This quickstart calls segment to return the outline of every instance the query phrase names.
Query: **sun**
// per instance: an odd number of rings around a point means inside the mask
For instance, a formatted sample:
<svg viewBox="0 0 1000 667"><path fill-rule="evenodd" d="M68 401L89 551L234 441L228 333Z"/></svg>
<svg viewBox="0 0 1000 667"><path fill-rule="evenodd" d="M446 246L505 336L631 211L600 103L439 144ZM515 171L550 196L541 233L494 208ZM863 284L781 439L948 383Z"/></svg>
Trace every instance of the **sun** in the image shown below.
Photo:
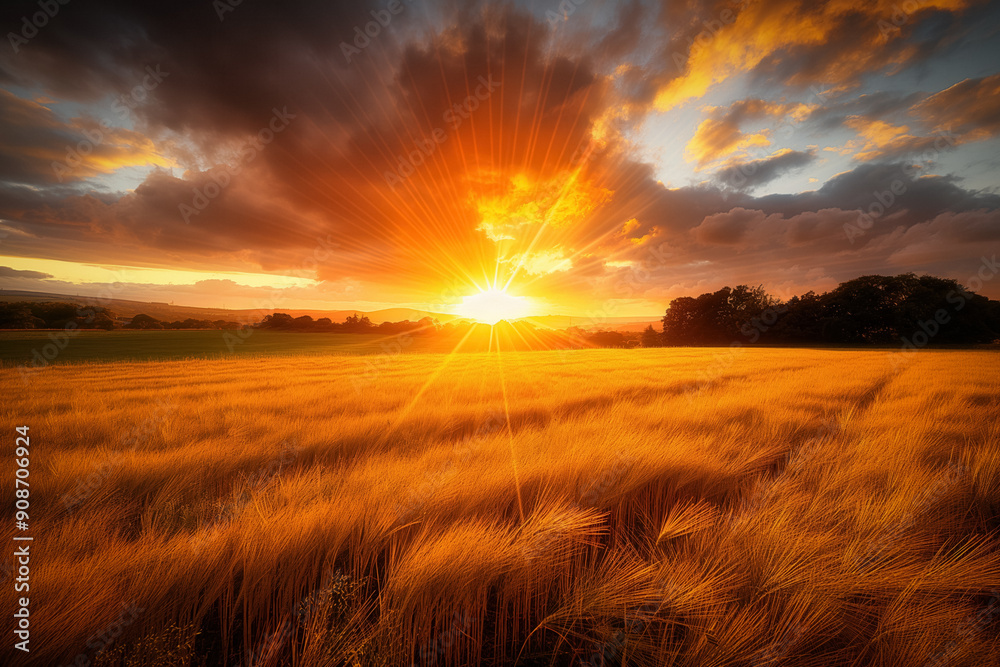
<svg viewBox="0 0 1000 667"><path fill-rule="evenodd" d="M462 303L456 307L455 311L458 315L484 323L494 325L502 320L511 321L526 317L532 314L531 302L527 297L513 296L500 289L486 289L477 294L464 297Z"/></svg>

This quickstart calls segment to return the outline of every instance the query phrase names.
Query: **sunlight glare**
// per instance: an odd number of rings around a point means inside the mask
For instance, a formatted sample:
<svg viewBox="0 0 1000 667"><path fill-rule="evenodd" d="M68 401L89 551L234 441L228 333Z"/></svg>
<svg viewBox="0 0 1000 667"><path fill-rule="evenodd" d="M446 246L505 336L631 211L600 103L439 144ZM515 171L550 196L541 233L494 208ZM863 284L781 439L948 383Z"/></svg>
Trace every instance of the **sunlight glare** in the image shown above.
<svg viewBox="0 0 1000 667"><path fill-rule="evenodd" d="M477 294L464 297L462 302L455 310L456 314L487 324L494 325L502 320L512 321L529 316L532 310L528 297L513 296L500 289L487 289Z"/></svg>

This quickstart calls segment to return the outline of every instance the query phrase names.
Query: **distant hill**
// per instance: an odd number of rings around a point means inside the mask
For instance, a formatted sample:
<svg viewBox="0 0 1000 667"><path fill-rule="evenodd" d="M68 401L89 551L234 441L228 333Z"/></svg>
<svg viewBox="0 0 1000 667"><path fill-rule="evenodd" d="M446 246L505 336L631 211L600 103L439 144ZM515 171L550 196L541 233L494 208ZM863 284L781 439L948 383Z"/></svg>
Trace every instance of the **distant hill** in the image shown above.
<svg viewBox="0 0 1000 667"><path fill-rule="evenodd" d="M585 317L578 317L553 315L524 318L528 322L541 326L559 330L575 327L585 330L614 330L624 332L637 332L642 331L651 324L658 327L663 317L651 316L646 318L638 317L611 317L600 319Z"/></svg>
<svg viewBox="0 0 1000 667"><path fill-rule="evenodd" d="M113 299L106 303L100 303L120 316L131 317L143 313L161 321L175 321L188 319L237 321L243 323L249 320L257 321L262 318L261 309L238 309L208 308L176 305L160 302L145 302L120 299ZM374 311L348 310L307 310L278 308L276 312L283 312L296 317L308 315L316 319L327 317L335 322L339 322L356 313L360 316L366 315L375 325L383 322L416 321L428 316L443 323L459 319L456 315L430 312L406 308L391 308ZM30 301L35 302L54 301L78 304L89 304L98 303L94 297L24 291L4 290L0 292L0 302Z"/></svg>
<svg viewBox="0 0 1000 667"><path fill-rule="evenodd" d="M189 318L201 320L223 320L243 323L262 320L262 313L283 312L295 317L307 315L317 319L326 317L335 322L341 322L351 315L367 316L375 325L384 322L417 321L427 316L444 323L466 319L452 314L439 313L408 308L391 308L372 311L352 310L323 310L278 308L274 311L263 311L259 309L236 309L210 308L176 305L160 302L146 302L112 298L109 303L99 303L120 316L129 318L142 313L164 322L181 321ZM554 315L523 318L536 326L558 330L576 327L585 330L606 330L611 329L623 332L636 332L644 330L649 324L660 323L661 317L612 317L599 321L592 318ZM98 303L94 297L25 291L1 290L0 302L30 301L35 302L55 301L79 304L91 304Z"/></svg>

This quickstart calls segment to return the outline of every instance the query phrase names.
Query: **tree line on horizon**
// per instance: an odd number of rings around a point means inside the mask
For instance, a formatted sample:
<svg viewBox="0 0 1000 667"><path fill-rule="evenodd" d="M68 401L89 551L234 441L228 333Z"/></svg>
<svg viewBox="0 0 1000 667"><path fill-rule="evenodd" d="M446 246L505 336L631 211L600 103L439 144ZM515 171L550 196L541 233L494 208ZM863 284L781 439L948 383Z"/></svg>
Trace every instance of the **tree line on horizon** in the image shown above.
<svg viewBox="0 0 1000 667"><path fill-rule="evenodd" d="M162 321L145 314L138 314L131 318L122 317L106 307L65 302L0 302L0 329L98 329L102 330L129 329L143 330L148 329L168 330L173 329L237 329L242 327L241 323L225 320L206 320L191 318L180 321Z"/></svg>
<svg viewBox="0 0 1000 667"><path fill-rule="evenodd" d="M838 345L968 345L1000 342L1000 303L970 291L954 280L910 273L895 276L867 275L843 283L821 295L813 291L782 301L759 286L736 285L694 297L686 296L673 299L661 320L661 332L651 325L643 332L589 331L573 327L562 332L574 346L623 348L673 346L727 346L737 344ZM59 302L0 302L0 329L58 329L62 328L154 330L255 328L278 331L396 335L413 334L448 336L466 334L470 327L489 327L463 320L443 324L431 318L374 324L366 315L353 314L341 322L277 312L266 315L259 323L247 324L223 320L210 321L191 318L169 323L144 314L122 319L105 307ZM549 338L548 342L559 346L560 340Z"/></svg>
<svg viewBox="0 0 1000 667"><path fill-rule="evenodd" d="M63 302L0 302L0 329L58 329L73 328L110 330L116 328L115 313L101 306L88 306Z"/></svg>
<svg viewBox="0 0 1000 667"><path fill-rule="evenodd" d="M908 273L894 276L867 275L842 283L829 292L818 294L813 291L783 301L767 293L762 286L739 285L692 297L686 296L673 299L662 320L662 331L658 332L651 326L641 335L642 346L712 346L740 344L849 345L909 345L915 347L946 344L963 345L1000 342L1000 303L970 291L955 280Z"/></svg>
<svg viewBox="0 0 1000 667"><path fill-rule="evenodd" d="M285 313L278 312L265 316L256 328L285 331L331 332L336 333L366 333L390 335L423 331L434 330L438 322L429 317L422 318L416 322L409 321L373 323L367 315L354 314L347 317L343 323L334 322L328 317L314 319L308 315L294 317Z"/></svg>
<svg viewBox="0 0 1000 667"><path fill-rule="evenodd" d="M175 321L160 320L144 313L140 313L130 318L120 316L108 308L65 302L0 302L0 329L62 329L69 328L115 330L179 330L183 329L226 330L254 327L279 331L295 331L353 333L368 333L389 335L440 328L436 320L426 317L416 322L411 321L372 323L367 316L355 314L347 317L344 322L333 322L327 317L315 319L308 315L297 317L278 312L266 315L260 322L249 324L232 321L189 318Z"/></svg>

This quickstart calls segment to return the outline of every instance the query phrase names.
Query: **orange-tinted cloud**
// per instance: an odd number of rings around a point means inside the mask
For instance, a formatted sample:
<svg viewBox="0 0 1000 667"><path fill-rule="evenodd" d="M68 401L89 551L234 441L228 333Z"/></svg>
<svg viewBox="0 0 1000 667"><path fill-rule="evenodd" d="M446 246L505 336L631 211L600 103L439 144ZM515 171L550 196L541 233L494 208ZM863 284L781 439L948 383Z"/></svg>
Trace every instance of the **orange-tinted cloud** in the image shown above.
<svg viewBox="0 0 1000 667"><path fill-rule="evenodd" d="M964 136L966 140L980 140L995 136L1000 132L1000 74L974 79L966 79L925 99L913 108L914 114L937 131L946 131Z"/></svg>
<svg viewBox="0 0 1000 667"><path fill-rule="evenodd" d="M856 131L860 137L840 148L840 152L853 155L856 160L865 161L897 158L903 156L923 154L930 157L963 144L989 139L1000 133L1000 75L975 79L967 79L935 94L929 95L909 107L909 114L920 127L911 129L910 125L898 125L871 115L848 115L843 120L844 125Z"/></svg>
<svg viewBox="0 0 1000 667"><path fill-rule="evenodd" d="M159 151L152 139L141 133L91 118L76 118L63 122L46 104L17 96L0 88L0 178L18 183L70 183L103 174L110 174L122 167L141 166L170 167L175 163Z"/></svg>
<svg viewBox="0 0 1000 667"><path fill-rule="evenodd" d="M780 120L786 117L803 118L808 111L807 105L769 102L764 100L751 98L739 101L726 108L710 108L705 110L709 117L700 123L694 135L688 143L686 149L686 155L697 163L699 167L713 161L725 158L751 147L762 147L770 145L770 131L766 130L752 133L744 133L740 128L745 124L766 119Z"/></svg>
<svg viewBox="0 0 1000 667"><path fill-rule="evenodd" d="M860 75L903 64L923 57L921 50L905 40L924 17L938 10L957 12L969 6L967 0L924 0L911 15L903 12L895 0L860 3L842 0L811 6L807 9L797 0L777 0L768 2L711 3L690 5L685 32L690 40L685 47L677 45L670 57L679 64L683 62L683 75L672 78L659 89L655 98L655 108L665 111L706 94L712 86L735 76L759 69L774 73L783 83L803 87L817 84L839 88L855 85Z"/></svg>
<svg viewBox="0 0 1000 667"><path fill-rule="evenodd" d="M788 172L808 165L816 160L815 150L797 151L790 149L782 149L764 158L745 162L735 161L727 165L716 173L716 178L721 184L738 189L750 189L769 182Z"/></svg>
<svg viewBox="0 0 1000 667"><path fill-rule="evenodd" d="M0 278L6 279L23 280L45 280L54 277L50 274L32 270L20 270L5 266L0 266Z"/></svg>

